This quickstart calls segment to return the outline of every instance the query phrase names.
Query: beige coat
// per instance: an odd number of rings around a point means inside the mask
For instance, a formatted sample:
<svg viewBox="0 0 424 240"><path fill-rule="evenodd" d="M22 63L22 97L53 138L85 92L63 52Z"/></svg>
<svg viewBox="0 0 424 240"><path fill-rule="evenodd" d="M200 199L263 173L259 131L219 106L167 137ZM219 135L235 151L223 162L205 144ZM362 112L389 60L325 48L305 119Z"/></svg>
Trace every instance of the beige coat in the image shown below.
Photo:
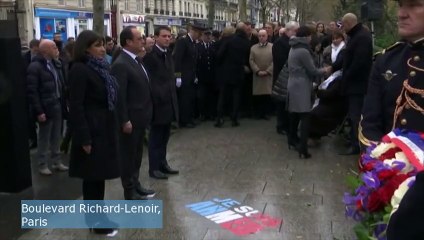
<svg viewBox="0 0 424 240"><path fill-rule="evenodd" d="M273 58L272 57L272 43L268 43L266 46L262 47L259 43L252 46L251 48L249 61L253 74L253 84L252 91L253 95L270 95L272 91ZM256 74L260 71L265 71L269 74L261 77Z"/></svg>

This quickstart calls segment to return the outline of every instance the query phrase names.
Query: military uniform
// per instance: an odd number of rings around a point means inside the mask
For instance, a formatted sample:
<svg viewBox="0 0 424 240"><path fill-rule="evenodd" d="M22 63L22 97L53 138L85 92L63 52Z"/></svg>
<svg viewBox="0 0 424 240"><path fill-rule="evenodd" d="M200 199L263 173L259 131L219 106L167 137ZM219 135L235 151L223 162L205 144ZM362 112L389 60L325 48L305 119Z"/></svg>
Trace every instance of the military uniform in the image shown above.
<svg viewBox="0 0 424 240"><path fill-rule="evenodd" d="M364 104L361 122L359 126L359 139L363 145L368 146L372 143L380 141L382 137L394 128L401 128L419 131L424 131L424 38L411 43L403 41L398 42L381 52L377 54L370 78L367 93Z"/></svg>

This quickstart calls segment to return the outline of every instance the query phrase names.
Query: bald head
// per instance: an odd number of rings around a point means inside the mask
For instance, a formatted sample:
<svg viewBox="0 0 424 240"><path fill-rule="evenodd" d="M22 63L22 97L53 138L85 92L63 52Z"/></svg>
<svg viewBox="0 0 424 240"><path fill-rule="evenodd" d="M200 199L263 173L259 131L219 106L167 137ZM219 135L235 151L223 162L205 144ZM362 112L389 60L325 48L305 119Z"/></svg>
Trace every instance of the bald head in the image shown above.
<svg viewBox="0 0 424 240"><path fill-rule="evenodd" d="M155 39L151 38L152 37L147 37L146 40L146 44L145 48L147 52L150 52L153 48L153 47L155 44Z"/></svg>
<svg viewBox="0 0 424 240"><path fill-rule="evenodd" d="M267 42L268 36L267 31L265 29L261 29L260 31L259 29L258 36L259 42L263 44Z"/></svg>
<svg viewBox="0 0 424 240"><path fill-rule="evenodd" d="M279 33L279 35L280 37L284 35L286 29L284 28L280 28Z"/></svg>
<svg viewBox="0 0 424 240"><path fill-rule="evenodd" d="M246 32L246 24L243 22L239 22L236 26L236 30L244 30L242 31Z"/></svg>
<svg viewBox="0 0 424 240"><path fill-rule="evenodd" d="M48 39L44 39L40 42L39 49L41 54L47 59L55 59L59 56L59 52L57 47L54 41Z"/></svg>
<svg viewBox="0 0 424 240"><path fill-rule="evenodd" d="M344 15L342 19L343 27L343 29L346 31L344 32L349 32L353 27L357 25L358 21L357 16L355 14L351 13L348 13Z"/></svg>

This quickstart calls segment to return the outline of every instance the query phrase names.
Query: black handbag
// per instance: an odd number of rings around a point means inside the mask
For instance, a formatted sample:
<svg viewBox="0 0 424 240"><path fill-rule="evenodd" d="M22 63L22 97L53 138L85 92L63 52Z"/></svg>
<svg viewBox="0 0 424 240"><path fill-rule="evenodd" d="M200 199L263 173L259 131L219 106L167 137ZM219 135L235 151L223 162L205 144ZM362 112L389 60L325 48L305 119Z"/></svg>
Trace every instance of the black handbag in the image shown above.
<svg viewBox="0 0 424 240"><path fill-rule="evenodd" d="M285 101L287 97L287 87L289 75L289 72L287 62L283 67L278 76L273 86L271 96L274 99L280 101Z"/></svg>

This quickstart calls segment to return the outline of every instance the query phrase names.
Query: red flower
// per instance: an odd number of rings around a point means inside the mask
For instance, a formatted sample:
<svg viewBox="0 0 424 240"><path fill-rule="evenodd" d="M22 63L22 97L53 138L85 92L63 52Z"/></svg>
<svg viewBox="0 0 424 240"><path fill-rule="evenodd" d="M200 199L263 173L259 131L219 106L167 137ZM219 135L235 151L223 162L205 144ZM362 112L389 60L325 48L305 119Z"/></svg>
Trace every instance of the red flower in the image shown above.
<svg viewBox="0 0 424 240"><path fill-rule="evenodd" d="M362 165L361 171L363 172L372 171L370 170L374 169L375 162L369 162L364 165Z"/></svg>
<svg viewBox="0 0 424 240"><path fill-rule="evenodd" d="M399 171L395 169L386 169L381 171L377 174L380 181L384 181L391 178L396 175Z"/></svg>
<svg viewBox="0 0 424 240"><path fill-rule="evenodd" d="M375 212L383 209L390 201L393 195L395 190L399 187L400 184L408 178L408 175L404 174L400 174L402 175L396 175L389 179L388 180L384 185L375 191L371 193L368 199L367 209L371 212Z"/></svg>
<svg viewBox="0 0 424 240"><path fill-rule="evenodd" d="M378 159L382 161L387 159L391 159L395 158L395 155L396 153L401 151L401 149L397 147L393 148L392 148L388 150L379 157Z"/></svg>
<svg viewBox="0 0 424 240"><path fill-rule="evenodd" d="M357 210L363 210L362 200L357 200L356 203Z"/></svg>

